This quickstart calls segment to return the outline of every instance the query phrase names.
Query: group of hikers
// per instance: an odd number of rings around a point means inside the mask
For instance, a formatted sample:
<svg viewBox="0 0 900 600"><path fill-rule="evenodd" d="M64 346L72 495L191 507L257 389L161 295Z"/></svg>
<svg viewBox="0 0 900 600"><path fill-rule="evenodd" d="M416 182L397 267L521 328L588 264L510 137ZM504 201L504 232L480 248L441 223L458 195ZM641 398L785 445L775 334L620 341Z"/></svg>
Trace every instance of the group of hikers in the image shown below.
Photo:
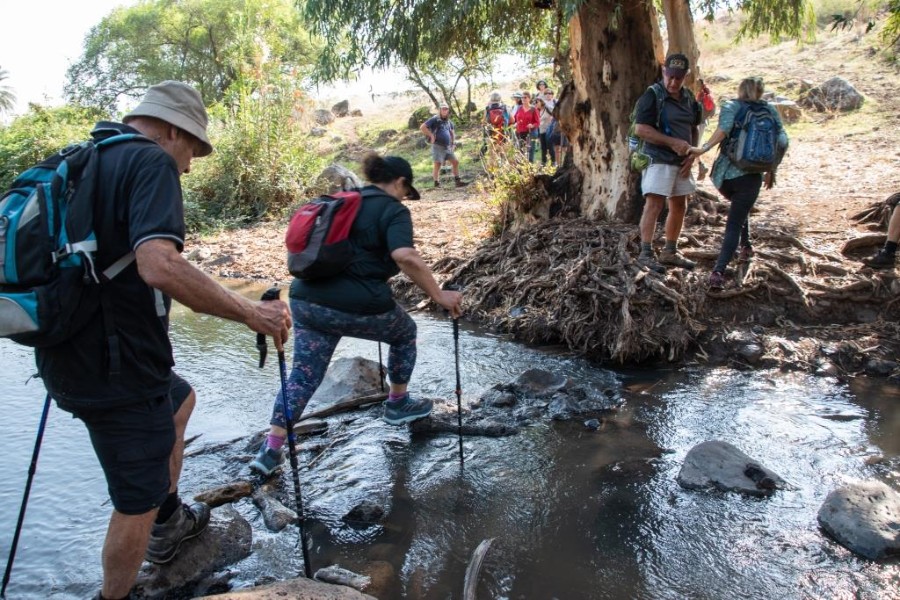
<svg viewBox="0 0 900 600"><path fill-rule="evenodd" d="M113 509L102 553L103 583L97 599L127 599L143 559L162 564L172 560L184 541L202 533L210 518L209 506L182 502L178 489L186 427L197 399L191 386L173 371L174 361L168 330L171 298L198 312L246 324L251 330L272 338L280 351L293 332L293 364L285 389L295 422L322 381L338 341L345 335L390 344L387 366L390 388L381 416L396 426L430 415L431 401L410 396L408 387L416 361L416 324L393 298L388 280L401 271L454 318L462 315L462 293L441 288L415 248L412 218L402 200L419 198L410 164L402 157L368 154L361 167L369 184L360 190L364 200L348 233L355 255L347 268L333 277L315 280L293 279L288 300L252 301L221 286L182 257L185 233L180 177L190 171L192 161L214 151L207 135L207 113L198 91L182 82L166 81L149 88L141 102L118 123L100 121L92 133L94 141L124 133L140 134L144 139L119 143L100 153L97 231L100 267L131 250L136 259L108 284L110 303L71 339L57 346L35 349L39 374L57 406L83 420L106 478ZM641 250L636 262L658 272L668 266L691 269L695 266L677 248L688 196L694 191L693 162L730 134L736 115L746 103L760 103L764 82L755 76L740 81L737 99L723 105L717 127L708 141L700 144L699 127L704 116L693 94L683 88L690 62L682 53L667 56L662 73L663 102L657 109L657 92L649 88L637 102L636 129L653 161L640 177L646 201L640 224ZM721 286L736 250L743 261L752 256L747 217L763 185L773 186L776 173L745 173L721 152L712 165L712 181L731 204L720 253L709 279L711 287ZM545 122L542 110L552 112L553 92L541 81L534 108L527 91L510 111L495 91L484 113L497 143L540 143L542 156L559 163L565 144L552 116ZM274 400L269 432L249 467L267 477L284 461L287 428L281 391ZM421 126L432 143L436 185L440 164L451 159L459 183L453 131L437 122ZM892 266L900 232L900 211L895 210L887 244L875 260L876 266ZM652 246L657 218L666 202L665 246L657 259ZM114 358L107 343L105 317L113 317L120 337ZM787 138L782 127L777 140L786 148ZM119 361L116 375L109 370L112 359ZM494 120L493 110L501 111L502 120ZM437 119L446 119L446 106Z"/></svg>

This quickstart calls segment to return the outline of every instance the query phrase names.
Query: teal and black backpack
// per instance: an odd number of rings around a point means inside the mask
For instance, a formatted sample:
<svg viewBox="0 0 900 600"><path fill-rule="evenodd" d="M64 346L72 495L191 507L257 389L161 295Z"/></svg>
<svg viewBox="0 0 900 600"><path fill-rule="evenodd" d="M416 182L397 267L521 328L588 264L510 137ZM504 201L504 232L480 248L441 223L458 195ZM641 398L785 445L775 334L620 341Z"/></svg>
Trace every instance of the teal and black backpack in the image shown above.
<svg viewBox="0 0 900 600"><path fill-rule="evenodd" d="M9 190L0 197L0 336L31 347L50 347L65 341L78 332L106 303L101 292L104 282L111 280L135 259L131 252L101 272L95 261L98 247L94 229L94 218L100 153L109 146L131 140L153 141L141 135L94 129L92 140L67 147L19 175ZM118 354L114 326L104 310L104 323L111 352L111 362L115 364Z"/></svg>
<svg viewBox="0 0 900 600"><path fill-rule="evenodd" d="M766 101L739 101L740 107L735 116L734 125L730 134L721 144L723 151L734 164L743 171L750 173L763 173L775 170L784 156L785 148L779 145L778 140L781 130L779 121Z"/></svg>

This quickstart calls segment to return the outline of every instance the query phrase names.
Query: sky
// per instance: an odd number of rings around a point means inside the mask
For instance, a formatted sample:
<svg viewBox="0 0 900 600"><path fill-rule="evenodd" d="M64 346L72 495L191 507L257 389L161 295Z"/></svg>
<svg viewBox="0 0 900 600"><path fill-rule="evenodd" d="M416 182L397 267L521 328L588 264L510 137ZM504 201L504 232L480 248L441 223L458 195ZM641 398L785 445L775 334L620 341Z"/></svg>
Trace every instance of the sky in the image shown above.
<svg viewBox="0 0 900 600"><path fill-rule="evenodd" d="M34 5L27 0L0 0L0 11L4 24L0 40L0 66L9 76L0 84L10 87L17 97L16 114L25 113L29 102L53 105L61 104L67 67L80 56L84 38L91 28L116 7L135 4L137 0L44 0Z"/></svg>

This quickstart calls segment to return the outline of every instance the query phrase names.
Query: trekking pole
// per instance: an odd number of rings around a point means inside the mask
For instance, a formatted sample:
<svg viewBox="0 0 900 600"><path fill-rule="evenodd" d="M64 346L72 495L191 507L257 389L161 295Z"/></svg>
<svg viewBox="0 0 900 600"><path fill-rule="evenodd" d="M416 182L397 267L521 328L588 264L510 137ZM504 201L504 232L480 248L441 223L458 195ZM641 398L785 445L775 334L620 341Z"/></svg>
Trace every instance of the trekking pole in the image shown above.
<svg viewBox="0 0 900 600"><path fill-rule="evenodd" d="M305 575L307 579L312 579L310 560L304 530L304 512L299 478L297 454L292 419L292 410L287 396L286 379L286 363L284 349L277 350L278 357L283 409L286 423L288 445L298 516L298 525ZM276 286L267 290L262 296L261 301L271 301L279 299L280 291ZM257 345L260 349L260 368L264 362L266 353L263 349L265 345L265 338L264 334L258 334Z"/></svg>
<svg viewBox="0 0 900 600"><path fill-rule="evenodd" d="M6 598L6 590L11 576L11 572L23 523L31 487L36 470L37 462L48 416L51 399L49 392L45 400L27 478L22 501L12 542L11 548L2 582L2 589L0 589L0 598Z"/></svg>
<svg viewBox="0 0 900 600"><path fill-rule="evenodd" d="M379 369L380 383L380 387L382 394L385 390L385 375L382 358L382 350L381 343L379 340L378 345L378 353Z"/></svg>
<svg viewBox="0 0 900 600"><path fill-rule="evenodd" d="M458 318L453 318L453 332L455 360L456 382L456 391L458 410L458 437L460 461L461 470L464 465L464 459L462 433L461 400L461 387L459 361L459 325Z"/></svg>

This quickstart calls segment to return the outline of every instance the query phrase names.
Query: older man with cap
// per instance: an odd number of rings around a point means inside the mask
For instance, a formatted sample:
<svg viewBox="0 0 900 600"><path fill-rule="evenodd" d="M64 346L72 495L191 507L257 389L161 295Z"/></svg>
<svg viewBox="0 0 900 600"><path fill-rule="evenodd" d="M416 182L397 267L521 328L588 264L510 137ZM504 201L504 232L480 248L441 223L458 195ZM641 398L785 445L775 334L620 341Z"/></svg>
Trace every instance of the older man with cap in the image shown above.
<svg viewBox="0 0 900 600"><path fill-rule="evenodd" d="M439 114L431 117L422 124L420 129L430 141L433 163L433 180L435 188L440 187L440 170L445 162L450 162L456 187L462 187L466 185L459 176L459 162L454 152L455 140L455 133L453 124L449 117L449 106L442 102L439 106Z"/></svg>
<svg viewBox="0 0 900 600"><path fill-rule="evenodd" d="M162 564L172 560L185 540L198 536L209 522L209 506L181 503L177 487L184 447L184 431L196 400L191 386L172 371L173 357L168 331L168 316L172 297L192 310L244 323L254 331L272 336L280 348L288 337L291 326L290 312L284 302L253 302L220 286L181 257L185 234L180 176L190 171L192 159L209 155L214 150L207 136L207 113L198 91L182 82L166 81L149 88L140 104L123 119L123 123L99 122L91 134L94 140L123 133L143 134L136 139L109 146L100 153L95 222L100 270L116 263L128 265L104 285L105 304L84 329L62 345L35 350L39 372L48 391L60 407L84 422L106 478L113 509L102 552L103 584L97 599L128 598L143 559ZM106 343L110 324L118 336L117 344ZM117 372L108 367L114 359L119 365Z"/></svg>
<svg viewBox="0 0 900 600"><path fill-rule="evenodd" d="M677 252L677 243L683 224L688 195L695 191L696 185L691 173L694 158L688 151L699 142L699 125L702 119L702 109L692 93L684 87L684 79L689 70L689 61L685 55L676 53L668 56L664 64L662 81L652 84L637 101L634 133L645 141L644 150L651 159L651 164L643 171L641 183L645 202L640 224L641 249L637 262L657 272L665 272L663 265L693 269L695 264ZM668 213L665 225L665 246L657 261L652 245L657 220L667 199Z"/></svg>

